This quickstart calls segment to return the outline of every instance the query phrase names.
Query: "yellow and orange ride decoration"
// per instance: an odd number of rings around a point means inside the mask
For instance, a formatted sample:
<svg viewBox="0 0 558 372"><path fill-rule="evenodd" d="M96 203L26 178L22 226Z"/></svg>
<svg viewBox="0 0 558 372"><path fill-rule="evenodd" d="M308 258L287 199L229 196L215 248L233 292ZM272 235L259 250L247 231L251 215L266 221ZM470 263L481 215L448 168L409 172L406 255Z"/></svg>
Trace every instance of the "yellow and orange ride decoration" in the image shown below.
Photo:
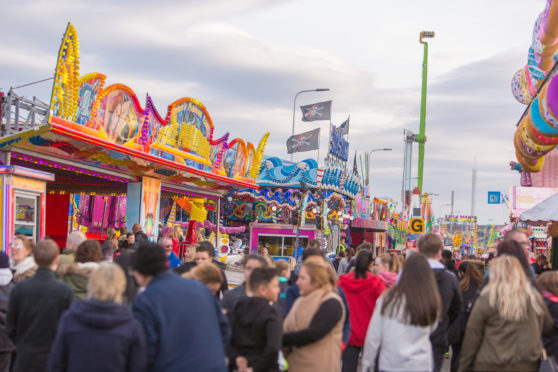
<svg viewBox="0 0 558 372"><path fill-rule="evenodd" d="M218 139L213 138L214 124L204 105L196 99L187 97L179 99L169 105L166 117L160 117L149 95L143 108L133 90L122 84L113 84L105 87L106 76L100 73L90 73L79 77L79 43L77 34L73 25L69 24L65 33L59 53L52 93L50 124L56 127L56 133L69 135L79 139L84 138L108 149L124 153L137 158L136 154L141 154L142 159L152 163L168 164L169 162L193 169L198 176L207 174L255 185L269 133L265 134L257 147L238 138L228 142L229 133Z"/></svg>

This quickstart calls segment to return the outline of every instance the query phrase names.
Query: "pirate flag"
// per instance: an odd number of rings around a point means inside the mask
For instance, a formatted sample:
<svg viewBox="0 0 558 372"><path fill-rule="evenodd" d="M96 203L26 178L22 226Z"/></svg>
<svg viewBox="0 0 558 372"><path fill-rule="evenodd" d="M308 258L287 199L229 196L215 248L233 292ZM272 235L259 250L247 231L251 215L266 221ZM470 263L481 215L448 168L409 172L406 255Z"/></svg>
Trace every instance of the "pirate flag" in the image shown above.
<svg viewBox="0 0 558 372"><path fill-rule="evenodd" d="M303 133L294 135L288 138L287 143L287 153L290 154L298 152L303 152L315 150L319 149L319 142L320 128L319 128Z"/></svg>
<svg viewBox="0 0 558 372"><path fill-rule="evenodd" d="M301 120L308 122L319 120L331 120L331 108L332 100L329 101L321 102L304 106L300 106L303 115Z"/></svg>

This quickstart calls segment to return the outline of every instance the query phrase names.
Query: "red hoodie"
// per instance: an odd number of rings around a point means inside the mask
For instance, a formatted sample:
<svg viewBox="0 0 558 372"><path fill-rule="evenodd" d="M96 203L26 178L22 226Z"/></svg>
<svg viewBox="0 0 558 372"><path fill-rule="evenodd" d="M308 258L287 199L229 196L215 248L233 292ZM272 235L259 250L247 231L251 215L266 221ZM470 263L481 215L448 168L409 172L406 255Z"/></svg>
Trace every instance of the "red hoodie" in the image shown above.
<svg viewBox="0 0 558 372"><path fill-rule="evenodd" d="M338 285L344 292L349 306L351 333L348 345L362 347L365 339L370 320L374 310L375 306L377 300L386 288L382 280L371 273L367 273L367 279L360 278L355 280L355 273L351 272L340 277L338 281Z"/></svg>

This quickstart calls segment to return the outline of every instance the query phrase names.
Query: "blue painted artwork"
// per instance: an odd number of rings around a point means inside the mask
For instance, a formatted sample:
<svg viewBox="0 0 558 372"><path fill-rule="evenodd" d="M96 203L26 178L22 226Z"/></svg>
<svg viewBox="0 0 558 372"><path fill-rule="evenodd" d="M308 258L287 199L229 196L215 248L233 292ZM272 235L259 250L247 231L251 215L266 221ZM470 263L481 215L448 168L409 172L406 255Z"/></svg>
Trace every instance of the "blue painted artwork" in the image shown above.
<svg viewBox="0 0 558 372"><path fill-rule="evenodd" d="M317 170L318 166L316 161L312 159L307 159L295 164L292 163L284 164L282 160L276 157L272 157L264 160L261 165L259 175L257 181L257 185L262 186L289 187L300 187L300 181L304 182L309 187L317 187Z"/></svg>

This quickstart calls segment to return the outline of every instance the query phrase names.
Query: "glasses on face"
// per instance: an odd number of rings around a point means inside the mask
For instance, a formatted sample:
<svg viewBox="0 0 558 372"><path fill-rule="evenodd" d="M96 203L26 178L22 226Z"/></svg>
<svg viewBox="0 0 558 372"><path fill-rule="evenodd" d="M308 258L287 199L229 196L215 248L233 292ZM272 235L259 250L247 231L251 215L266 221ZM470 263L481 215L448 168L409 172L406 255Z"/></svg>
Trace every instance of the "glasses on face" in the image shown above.
<svg viewBox="0 0 558 372"><path fill-rule="evenodd" d="M21 243L11 243L10 246L10 248L15 249L21 249L23 248L23 244Z"/></svg>

